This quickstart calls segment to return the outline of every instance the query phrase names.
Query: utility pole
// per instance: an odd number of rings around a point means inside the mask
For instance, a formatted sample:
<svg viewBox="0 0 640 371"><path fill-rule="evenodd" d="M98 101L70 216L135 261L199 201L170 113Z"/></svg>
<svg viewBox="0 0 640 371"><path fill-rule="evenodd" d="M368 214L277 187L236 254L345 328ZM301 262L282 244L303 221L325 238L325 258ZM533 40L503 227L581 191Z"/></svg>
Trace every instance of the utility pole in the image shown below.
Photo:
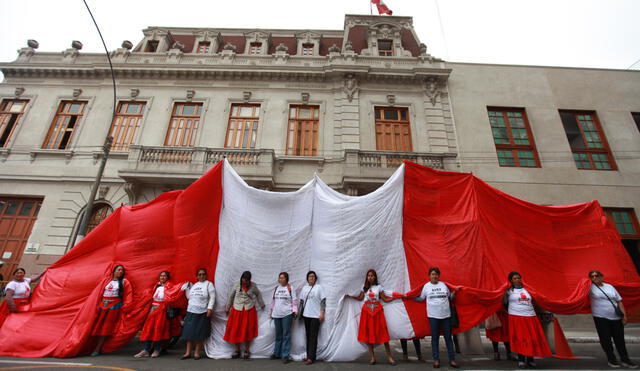
<svg viewBox="0 0 640 371"><path fill-rule="evenodd" d="M91 216L94 202L104 171L113 140L113 136L106 136L103 148L103 152L99 169L93 184L92 188L85 210L84 214L79 227L77 230L73 239L73 244L74 246L79 236L81 240L86 234L86 229Z"/></svg>

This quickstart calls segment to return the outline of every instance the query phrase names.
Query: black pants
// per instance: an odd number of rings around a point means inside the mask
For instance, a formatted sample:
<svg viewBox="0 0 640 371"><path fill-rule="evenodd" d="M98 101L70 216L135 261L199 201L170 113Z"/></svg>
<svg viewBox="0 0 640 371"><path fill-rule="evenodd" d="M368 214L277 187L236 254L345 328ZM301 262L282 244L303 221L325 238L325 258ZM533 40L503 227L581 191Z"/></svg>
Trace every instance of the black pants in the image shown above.
<svg viewBox="0 0 640 371"><path fill-rule="evenodd" d="M320 322L319 318L312 318L304 317L304 321L306 337L306 345L307 359L308 359L314 362L316 361L317 345Z"/></svg>
<svg viewBox="0 0 640 371"><path fill-rule="evenodd" d="M593 317L600 343L609 361L615 361L616 359L613 349L612 338L621 360L624 362L629 362L629 358L627 352L624 339L624 326L621 320L613 320L597 317Z"/></svg>
<svg viewBox="0 0 640 371"><path fill-rule="evenodd" d="M421 355L421 344L419 339L413 339L412 341L415 349L416 355L416 356L420 357ZM406 339L401 339L401 344L403 355L408 355L408 349L407 344L408 344Z"/></svg>
<svg viewBox="0 0 640 371"><path fill-rule="evenodd" d="M518 362L524 362L529 363L534 362L534 357L530 356L526 356L519 354L518 355Z"/></svg>
<svg viewBox="0 0 640 371"><path fill-rule="evenodd" d="M492 344L494 352L494 353L498 353L499 351L499 342L493 342L492 340ZM503 343L507 354L508 356L511 352L510 348L510 344L509 342L505 342Z"/></svg>

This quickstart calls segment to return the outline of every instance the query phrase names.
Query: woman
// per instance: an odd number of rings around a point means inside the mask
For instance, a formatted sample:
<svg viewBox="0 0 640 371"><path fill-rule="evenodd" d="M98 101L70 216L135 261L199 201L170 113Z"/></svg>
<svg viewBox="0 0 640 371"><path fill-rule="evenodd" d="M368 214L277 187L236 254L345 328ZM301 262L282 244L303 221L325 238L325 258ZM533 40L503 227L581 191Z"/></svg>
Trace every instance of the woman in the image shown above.
<svg viewBox="0 0 640 371"><path fill-rule="evenodd" d="M622 366L629 368L637 368L638 366L631 361L628 355L624 338L624 326L627 321L626 311L622 302L621 296L613 286L604 282L602 273L596 269L588 273L592 283L589 295L593 317L600 343L607 357L609 366L615 368ZM620 357L620 362L618 362L613 350L612 339Z"/></svg>
<svg viewBox="0 0 640 371"><path fill-rule="evenodd" d="M540 357L551 356L551 352L547 341L535 311L534 307L534 303L530 294L522 285L522 276L517 272L510 272L508 276L511 287L505 292L504 303L507 308L508 314L509 340L512 351L518 353L518 368L524 368L528 367L533 368L537 367L533 357Z"/></svg>
<svg viewBox="0 0 640 371"><path fill-rule="evenodd" d="M306 277L307 283L302 289L300 295L300 301L299 312L304 322L306 338L306 357L305 361L307 365L313 364L316 360L317 352L317 344L320 324L324 321L326 306L326 296L322 288L318 283L318 275L313 271L309 271Z"/></svg>
<svg viewBox="0 0 640 371"><path fill-rule="evenodd" d="M211 334L211 327L210 318L213 313L215 301L215 289L214 284L207 280L207 271L203 268L199 268L196 273L197 279L197 283L186 282L181 289L185 291L188 302L186 316L184 320L183 328L181 338L187 342L186 350L180 360L191 358L193 353L193 359L198 360L202 358L201 354L203 341Z"/></svg>
<svg viewBox="0 0 640 371"><path fill-rule="evenodd" d="M245 347L244 359L249 359L251 354L250 349L251 341L258 336L258 323L255 302L257 301L263 311L265 306L260 292L255 284L251 280L251 273L248 271L244 271L241 276L240 282L235 284L232 288L229 295L226 306L228 317L227 325L225 331L224 340L235 345L235 351L231 359L236 359L240 358L241 344L244 343Z"/></svg>
<svg viewBox="0 0 640 371"><path fill-rule="evenodd" d="M160 355L164 342L170 338L170 323L167 314L167 308L165 300L168 293L165 289L170 278L170 273L167 271L162 271L159 276L153 295L153 299L150 310L144 325L139 339L144 342L144 346L143 350L136 354L134 358L148 357L155 358Z"/></svg>
<svg viewBox="0 0 640 371"><path fill-rule="evenodd" d="M508 313L502 309L492 315L493 319L496 322L493 327L488 326L492 321L489 320L485 321L486 335L487 338L492 341L492 345L494 353L494 360L498 361L501 359L499 349L499 343L502 342L505 348L506 354L506 358L509 360L514 360L512 355L509 340Z"/></svg>
<svg viewBox="0 0 640 371"><path fill-rule="evenodd" d="M26 271L22 268L17 268L13 273L13 280L8 283L5 288L5 298L9 311L13 313L24 311L26 305L28 305L31 292L30 283L38 281L40 276L33 280L30 278L25 278Z"/></svg>
<svg viewBox="0 0 640 371"><path fill-rule="evenodd" d="M116 265L112 272L112 278L104 287L101 301L98 308L98 315L92 331L92 336L97 337L97 343L91 356L98 356L107 337L114 335L122 309L130 305L132 298L132 290L128 280L125 279L125 269L123 265Z"/></svg>
<svg viewBox="0 0 640 371"><path fill-rule="evenodd" d="M376 360L374 352L374 345L384 343L386 353L388 360L391 365L397 365L391 354L389 343L389 336L383 309L380 299L386 302L390 302L395 299L386 295L381 285L379 285L376 270L370 269L367 273L362 291L356 296L347 295L347 296L360 301L366 298L362 308L358 334L358 341L366 343L370 356L370 365L376 364Z"/></svg>
<svg viewBox="0 0 640 371"><path fill-rule="evenodd" d="M445 342L450 366L454 368L460 367L455 360L455 354L453 341L451 333L451 318L450 299L453 299L454 294L450 293L448 286L443 282L439 281L440 271L438 267L431 267L428 272L430 279L423 287L420 295L413 300L418 301L422 301L426 300L426 309L431 331L431 344L433 360L433 368L440 368L439 340L440 336L440 330L443 330L443 335Z"/></svg>
<svg viewBox="0 0 640 371"><path fill-rule="evenodd" d="M290 353L291 347L291 329L293 318L297 315L298 309L298 302L296 294L289 283L289 276L287 272L280 272L278 278L279 283L274 290L271 306L270 317L274 320L276 335L274 350L270 359L282 359L285 364L291 361Z"/></svg>

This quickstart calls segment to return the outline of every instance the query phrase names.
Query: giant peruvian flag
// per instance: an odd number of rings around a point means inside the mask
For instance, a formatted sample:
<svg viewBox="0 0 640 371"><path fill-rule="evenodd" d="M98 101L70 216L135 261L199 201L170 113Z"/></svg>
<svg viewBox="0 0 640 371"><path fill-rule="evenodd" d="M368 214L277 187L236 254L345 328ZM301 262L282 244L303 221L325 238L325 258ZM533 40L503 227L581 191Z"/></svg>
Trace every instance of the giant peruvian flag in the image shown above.
<svg viewBox="0 0 640 371"><path fill-rule="evenodd" d="M550 312L568 314L589 312L587 271L599 268L621 293L628 308L640 304L640 278L620 242L620 238L596 201L571 206L543 206L532 204L500 192L470 174L438 171L407 162L380 188L367 196L353 197L339 194L316 177L296 192L278 193L250 188L227 163L220 163L187 189L166 193L146 204L121 207L48 270L33 294L29 312L0 315L0 340L0 355L27 357L71 357L91 351L90 334L103 286L115 264L123 264L133 288L133 299L118 324L118 334L107 341L104 352L114 351L131 340L142 326L148 312L153 288L160 271L170 269L173 282L194 281L197 268L205 267L216 287L216 304L211 336L205 345L208 356L216 358L230 357L233 348L222 340L226 322L225 306L228 292L244 270L250 270L268 305L280 271L288 271L295 290L303 287L307 270L315 270L327 296L327 315L319 337L319 358L331 361L354 360L367 351L356 339L361 303L343 296L360 292L367 269L376 269L382 287L389 292L417 292L427 280L427 267L438 266L442 272L441 280L461 288L456 299L461 325L458 332L472 328L500 307L508 271L519 270L538 303ZM429 334L425 303L399 300L383 305L391 338L421 337ZM267 310L259 312L259 336L252 347L253 355L267 357L273 351L274 331ZM292 353L296 359L304 356L304 330L298 320L294 325Z"/></svg>
<svg viewBox="0 0 640 371"><path fill-rule="evenodd" d="M379 15L383 14L392 15L393 13L384 2L385 1L379 0L371 0L371 3L376 5L378 12Z"/></svg>

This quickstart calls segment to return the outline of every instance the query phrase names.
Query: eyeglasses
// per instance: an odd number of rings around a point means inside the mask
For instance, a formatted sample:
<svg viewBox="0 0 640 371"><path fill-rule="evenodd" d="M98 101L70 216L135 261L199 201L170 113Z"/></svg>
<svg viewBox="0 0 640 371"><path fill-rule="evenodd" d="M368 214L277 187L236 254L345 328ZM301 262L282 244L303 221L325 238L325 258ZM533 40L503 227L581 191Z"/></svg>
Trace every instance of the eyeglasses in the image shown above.
<svg viewBox="0 0 640 371"><path fill-rule="evenodd" d="M602 277L601 275L597 274L593 274L589 276L592 278Z"/></svg>
<svg viewBox="0 0 640 371"><path fill-rule="evenodd" d="M197 276L206 276L206 273L198 273Z"/></svg>

